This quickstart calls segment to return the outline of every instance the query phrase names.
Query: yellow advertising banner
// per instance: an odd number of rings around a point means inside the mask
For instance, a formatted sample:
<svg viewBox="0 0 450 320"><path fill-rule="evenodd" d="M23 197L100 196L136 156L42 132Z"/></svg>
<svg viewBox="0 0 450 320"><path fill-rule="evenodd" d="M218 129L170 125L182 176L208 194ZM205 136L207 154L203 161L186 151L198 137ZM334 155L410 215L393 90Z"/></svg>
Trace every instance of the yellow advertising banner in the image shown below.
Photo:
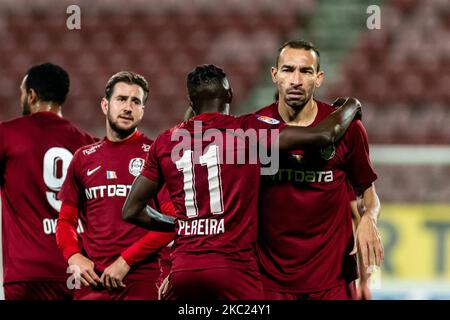
<svg viewBox="0 0 450 320"><path fill-rule="evenodd" d="M379 223L379 228L382 235L385 251L385 260L382 270L383 279L387 280L392 277L399 280L404 279L450 281L450 205L403 205L384 204L382 208Z"/></svg>

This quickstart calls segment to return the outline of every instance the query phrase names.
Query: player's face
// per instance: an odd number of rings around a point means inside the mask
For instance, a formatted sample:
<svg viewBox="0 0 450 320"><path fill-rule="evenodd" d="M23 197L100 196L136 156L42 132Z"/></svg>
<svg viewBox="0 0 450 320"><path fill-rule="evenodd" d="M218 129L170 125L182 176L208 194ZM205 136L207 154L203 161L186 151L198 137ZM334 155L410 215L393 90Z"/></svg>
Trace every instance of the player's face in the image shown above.
<svg viewBox="0 0 450 320"><path fill-rule="evenodd" d="M28 102L28 96L25 87L25 83L27 76L25 76L22 81L22 82L20 86L20 90L21 94L20 99L20 103L22 111L22 114L25 115L31 114L31 108Z"/></svg>
<svg viewBox="0 0 450 320"><path fill-rule="evenodd" d="M144 106L143 102L144 96L144 91L139 85L133 84L129 84L122 82L117 82L114 87L112 95L108 102L105 98L102 101L102 108L104 113L107 117L107 120L110 128L121 136L125 137L134 132L141 121L144 113Z"/></svg>
<svg viewBox="0 0 450 320"><path fill-rule="evenodd" d="M278 87L280 101L293 108L297 109L302 107L310 101L313 96L315 89L320 86L323 79L323 71L317 72L317 57L315 52L311 50L297 49L287 47L282 50L280 54L277 68L272 67L272 80Z"/></svg>

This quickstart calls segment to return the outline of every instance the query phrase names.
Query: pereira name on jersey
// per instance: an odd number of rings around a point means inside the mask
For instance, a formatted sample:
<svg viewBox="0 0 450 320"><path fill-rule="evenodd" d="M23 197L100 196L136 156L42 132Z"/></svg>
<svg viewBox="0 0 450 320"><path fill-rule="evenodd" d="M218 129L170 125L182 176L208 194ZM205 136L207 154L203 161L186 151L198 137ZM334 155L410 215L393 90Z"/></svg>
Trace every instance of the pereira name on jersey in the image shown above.
<svg viewBox="0 0 450 320"><path fill-rule="evenodd" d="M225 226L224 219L218 219L210 218L212 219L207 219L185 220L178 220L178 227L177 234L185 236L202 235L211 235L220 234L225 232Z"/></svg>

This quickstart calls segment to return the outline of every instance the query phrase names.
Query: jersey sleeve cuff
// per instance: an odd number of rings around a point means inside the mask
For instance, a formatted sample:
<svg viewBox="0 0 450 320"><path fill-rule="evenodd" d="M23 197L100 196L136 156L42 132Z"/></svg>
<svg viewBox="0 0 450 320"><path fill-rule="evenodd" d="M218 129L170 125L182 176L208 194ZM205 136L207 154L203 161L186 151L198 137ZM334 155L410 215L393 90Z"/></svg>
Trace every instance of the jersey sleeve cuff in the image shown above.
<svg viewBox="0 0 450 320"><path fill-rule="evenodd" d="M81 253L81 250L79 248L75 247L69 247L64 250L63 255L66 262L68 262L69 258L75 254L77 253Z"/></svg>

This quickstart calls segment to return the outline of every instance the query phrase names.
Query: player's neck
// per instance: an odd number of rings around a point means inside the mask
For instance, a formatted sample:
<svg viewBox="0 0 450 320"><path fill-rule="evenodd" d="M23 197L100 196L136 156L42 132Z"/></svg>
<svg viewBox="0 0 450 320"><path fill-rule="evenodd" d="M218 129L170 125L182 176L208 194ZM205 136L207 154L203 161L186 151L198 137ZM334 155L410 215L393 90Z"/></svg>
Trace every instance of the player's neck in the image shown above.
<svg viewBox="0 0 450 320"><path fill-rule="evenodd" d="M278 105L278 110L280 115L285 122L290 125L303 126L307 126L311 125L314 121L317 115L318 111L317 103L311 98L303 107L297 108L293 108L284 103L280 101Z"/></svg>
<svg viewBox="0 0 450 320"><path fill-rule="evenodd" d="M61 117L62 117L62 109L61 105L51 102L43 102L41 101L37 103L36 104L33 109L33 113L38 112L50 112L56 114Z"/></svg>
<svg viewBox="0 0 450 320"><path fill-rule="evenodd" d="M106 132L106 136L109 141L114 142L121 142L129 139L136 134L137 130L137 128L136 128L130 133L123 134L118 132L114 130L110 127L108 125Z"/></svg>
<svg viewBox="0 0 450 320"><path fill-rule="evenodd" d="M216 99L212 99L202 104L197 108L196 109L198 110L198 114L205 113L224 113L228 114L229 110L229 104L224 104L223 101Z"/></svg>

